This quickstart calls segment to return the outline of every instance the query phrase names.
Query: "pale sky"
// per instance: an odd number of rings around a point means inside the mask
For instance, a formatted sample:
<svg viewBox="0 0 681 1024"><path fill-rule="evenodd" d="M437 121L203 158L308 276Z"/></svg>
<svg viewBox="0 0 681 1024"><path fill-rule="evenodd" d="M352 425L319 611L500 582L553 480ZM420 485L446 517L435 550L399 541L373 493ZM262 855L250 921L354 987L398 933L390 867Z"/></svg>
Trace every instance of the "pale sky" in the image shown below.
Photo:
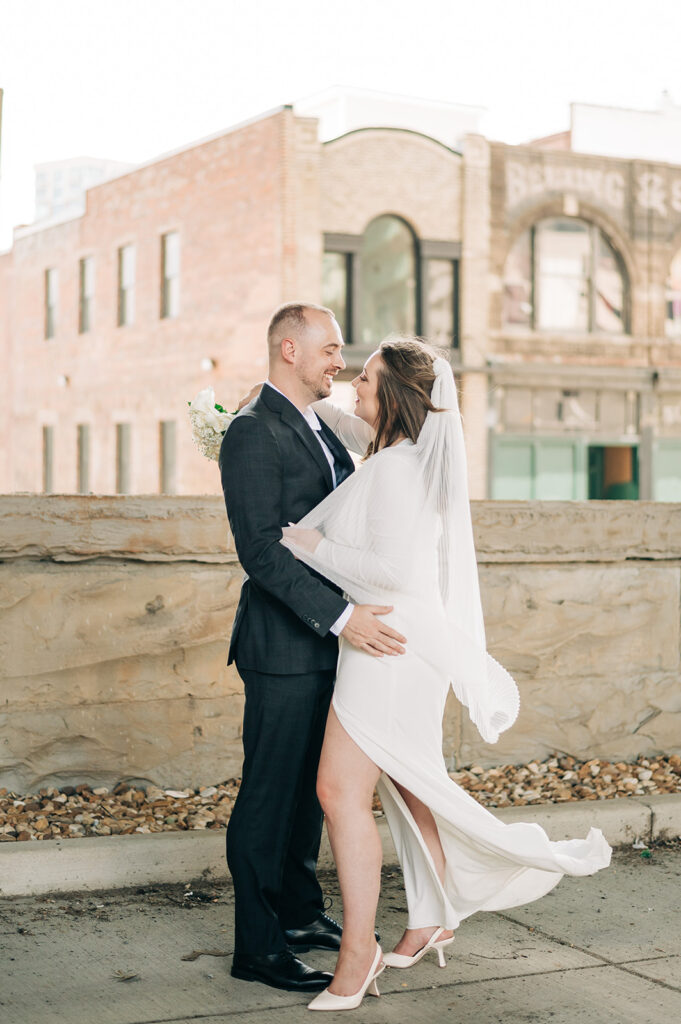
<svg viewBox="0 0 681 1024"><path fill-rule="evenodd" d="M11 226L33 220L35 163L84 155L139 163L280 105L338 84L485 107L488 111L481 126L486 136L514 143L568 128L570 101L653 109L664 89L681 105L681 0L381 0L67 0L0 0L0 86L5 90L0 167L0 250L11 245Z"/></svg>

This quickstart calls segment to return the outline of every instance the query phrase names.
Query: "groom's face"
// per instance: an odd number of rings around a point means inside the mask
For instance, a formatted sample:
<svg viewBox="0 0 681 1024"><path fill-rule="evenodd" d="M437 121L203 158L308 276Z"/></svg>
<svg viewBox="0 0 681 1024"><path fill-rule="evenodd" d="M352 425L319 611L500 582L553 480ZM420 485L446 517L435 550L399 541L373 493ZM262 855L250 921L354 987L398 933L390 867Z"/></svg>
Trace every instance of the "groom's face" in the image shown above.
<svg viewBox="0 0 681 1024"><path fill-rule="evenodd" d="M296 354L296 371L298 378L308 391L310 396L310 402L329 397L331 393L333 380L340 370L344 369L345 365L342 355L343 339L336 320L323 313L316 311L306 311L307 328L303 336L298 342Z"/></svg>

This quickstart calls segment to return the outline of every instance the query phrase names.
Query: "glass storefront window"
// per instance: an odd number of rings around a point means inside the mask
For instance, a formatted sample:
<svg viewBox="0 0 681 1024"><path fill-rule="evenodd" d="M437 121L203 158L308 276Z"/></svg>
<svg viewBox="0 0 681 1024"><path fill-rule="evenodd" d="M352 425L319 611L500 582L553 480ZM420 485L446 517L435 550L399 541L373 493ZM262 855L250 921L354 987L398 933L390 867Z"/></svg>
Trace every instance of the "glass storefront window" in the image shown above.
<svg viewBox="0 0 681 1024"><path fill-rule="evenodd" d="M416 273L415 240L408 226L397 217L386 215L377 218L369 224L362 239L360 254L360 342L367 346L376 345L391 332L415 333L416 329Z"/></svg>
<svg viewBox="0 0 681 1024"><path fill-rule="evenodd" d="M348 306L348 269L349 257L346 253L334 252L327 252L323 254L322 273L322 304L332 310L338 322L345 340L348 341L348 324L347 320Z"/></svg>
<svg viewBox="0 0 681 1024"><path fill-rule="evenodd" d="M681 338L681 249L673 259L670 268L670 272L667 284L666 302L667 306L666 327L666 333L668 337Z"/></svg>

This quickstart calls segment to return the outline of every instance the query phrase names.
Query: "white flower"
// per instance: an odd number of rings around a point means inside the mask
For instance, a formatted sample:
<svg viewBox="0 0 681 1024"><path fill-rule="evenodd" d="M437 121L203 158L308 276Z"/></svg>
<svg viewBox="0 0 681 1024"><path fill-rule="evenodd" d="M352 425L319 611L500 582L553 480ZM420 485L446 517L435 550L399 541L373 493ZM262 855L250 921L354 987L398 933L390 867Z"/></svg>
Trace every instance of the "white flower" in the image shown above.
<svg viewBox="0 0 681 1024"><path fill-rule="evenodd" d="M201 454L213 460L218 460L223 435L235 417L233 413L221 412L215 408L215 396L213 387L207 387L201 391L190 404L189 413L194 441Z"/></svg>

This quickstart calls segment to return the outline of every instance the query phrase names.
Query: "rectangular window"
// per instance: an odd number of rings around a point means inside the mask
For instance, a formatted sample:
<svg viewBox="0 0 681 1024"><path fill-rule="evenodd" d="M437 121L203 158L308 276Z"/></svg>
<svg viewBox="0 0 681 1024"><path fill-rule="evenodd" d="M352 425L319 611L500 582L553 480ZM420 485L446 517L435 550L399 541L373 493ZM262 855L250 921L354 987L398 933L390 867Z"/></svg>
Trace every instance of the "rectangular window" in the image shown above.
<svg viewBox="0 0 681 1024"><path fill-rule="evenodd" d="M591 260L591 236L587 225L581 222L555 219L541 222L535 230L536 272L538 295L536 326L539 330L557 330L588 331L590 327L590 290L589 279Z"/></svg>
<svg viewBox="0 0 681 1024"><path fill-rule="evenodd" d="M50 268L45 271L45 339L54 338L56 331L57 300L58 284L58 274L56 269Z"/></svg>
<svg viewBox="0 0 681 1024"><path fill-rule="evenodd" d="M176 421L161 421L160 426L160 492L164 494L176 494Z"/></svg>
<svg viewBox="0 0 681 1024"><path fill-rule="evenodd" d="M428 337L436 346L458 348L458 261L438 258L429 258L426 262L425 301L425 316Z"/></svg>
<svg viewBox="0 0 681 1024"><path fill-rule="evenodd" d="M49 493L53 491L54 437L54 426L47 425L42 427L42 446L43 450L42 469L42 489L44 493Z"/></svg>
<svg viewBox="0 0 681 1024"><path fill-rule="evenodd" d="M347 343L350 335L349 326L351 266L352 254L341 252L325 252L323 256L322 273L322 304L332 310L337 320L344 338Z"/></svg>
<svg viewBox="0 0 681 1024"><path fill-rule="evenodd" d="M130 467L131 439L131 427L129 423L117 423L116 428L116 492L120 494L129 494L131 474Z"/></svg>
<svg viewBox="0 0 681 1024"><path fill-rule="evenodd" d="M92 313L94 294L94 261L92 257L84 257L79 264L79 333L85 333L91 330L92 324Z"/></svg>
<svg viewBox="0 0 681 1024"><path fill-rule="evenodd" d="M136 260L135 247L131 245L125 245L118 250L118 326L133 324L135 315L135 290Z"/></svg>
<svg viewBox="0 0 681 1024"><path fill-rule="evenodd" d="M79 424L77 427L77 471L78 477L77 484L78 492L82 494L90 493L90 428L89 424Z"/></svg>
<svg viewBox="0 0 681 1024"><path fill-rule="evenodd" d="M162 235L161 246L162 280L161 305L161 318L173 318L179 315L179 283L180 261L179 235L176 231Z"/></svg>

